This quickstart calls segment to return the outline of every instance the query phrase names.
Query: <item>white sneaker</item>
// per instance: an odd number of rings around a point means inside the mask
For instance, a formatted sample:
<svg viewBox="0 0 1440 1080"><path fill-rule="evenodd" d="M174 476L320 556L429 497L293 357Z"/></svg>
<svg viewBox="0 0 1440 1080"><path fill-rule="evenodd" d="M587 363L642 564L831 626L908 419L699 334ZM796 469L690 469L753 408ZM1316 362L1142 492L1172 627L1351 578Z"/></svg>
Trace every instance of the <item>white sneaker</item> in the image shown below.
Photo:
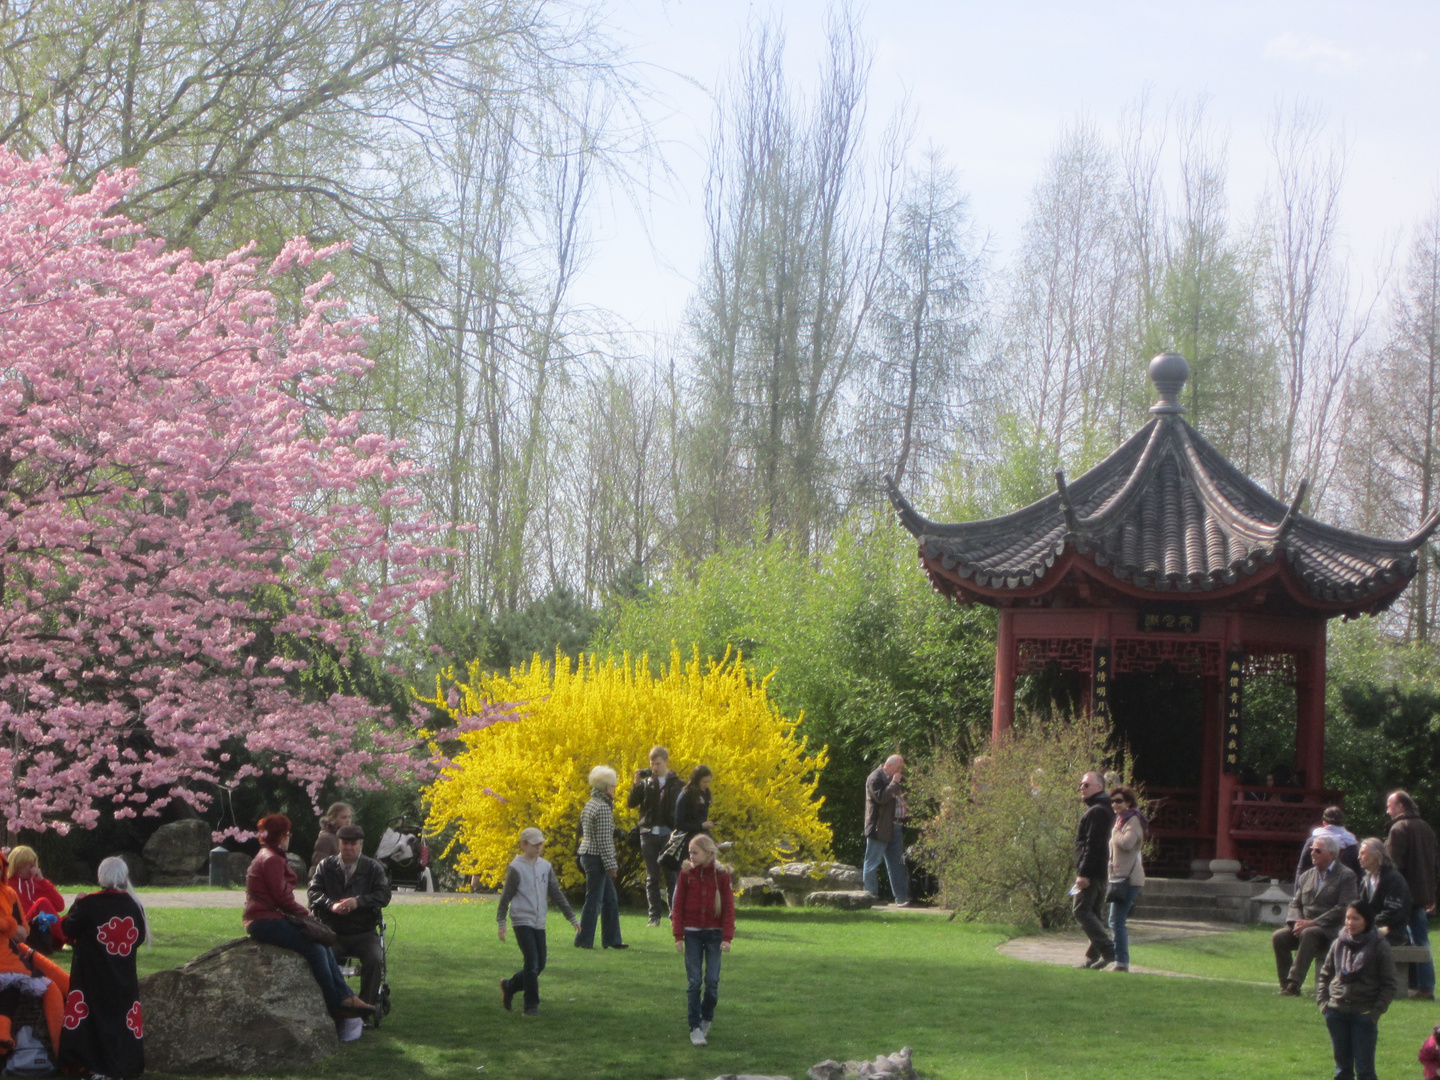
<svg viewBox="0 0 1440 1080"><path fill-rule="evenodd" d="M703 1035L707 1036L713 1022L709 1020L702 1020L699 1029Z"/></svg>
<svg viewBox="0 0 1440 1080"><path fill-rule="evenodd" d="M690 1040L692 1045L699 1046L706 1045L707 1041L705 1032L701 1026L690 1030Z"/></svg>

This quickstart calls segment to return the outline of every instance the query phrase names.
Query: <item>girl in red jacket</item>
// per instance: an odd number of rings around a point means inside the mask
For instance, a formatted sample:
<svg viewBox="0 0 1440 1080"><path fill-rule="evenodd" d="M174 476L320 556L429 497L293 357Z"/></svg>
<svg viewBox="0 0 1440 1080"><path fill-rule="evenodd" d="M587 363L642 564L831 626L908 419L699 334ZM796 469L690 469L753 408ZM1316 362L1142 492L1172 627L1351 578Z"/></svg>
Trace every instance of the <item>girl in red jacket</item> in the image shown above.
<svg viewBox="0 0 1440 1080"><path fill-rule="evenodd" d="M716 861L718 847L710 835L702 833L691 839L689 846L690 859L683 864L672 903L671 922L677 950L684 953L688 983L688 1022L692 1045L705 1045L716 1007L722 952L729 952L734 933L734 901L730 870Z"/></svg>

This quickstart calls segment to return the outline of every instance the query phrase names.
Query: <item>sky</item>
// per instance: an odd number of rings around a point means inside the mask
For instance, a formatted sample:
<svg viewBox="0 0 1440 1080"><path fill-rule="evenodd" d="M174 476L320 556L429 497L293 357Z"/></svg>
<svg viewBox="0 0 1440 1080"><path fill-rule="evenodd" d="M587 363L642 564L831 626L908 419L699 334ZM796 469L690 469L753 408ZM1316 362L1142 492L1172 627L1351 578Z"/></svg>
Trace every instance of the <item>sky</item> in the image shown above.
<svg viewBox="0 0 1440 1080"><path fill-rule="evenodd" d="M1342 238L1363 273L1429 212L1440 195L1440 3L1234 2L1087 2L1053 3L892 0L857 9L874 57L868 105L870 128L876 131L907 96L918 126L918 144L941 147L969 196L971 213L1001 266L1020 240L1031 192L1065 125L1083 116L1108 135L1143 94L1156 108L1205 96L1209 118L1228 138L1232 219L1243 224L1264 188L1270 161L1264 136L1278 104L1302 101L1322 111L1334 135L1348 143ZM827 5L817 0L611 0L608 20L636 75L653 91L648 110L669 176L652 181L645 192L611 190L596 199L589 261L573 295L643 334L672 334L682 321L705 245L701 197L715 88L739 60L748 25L777 11L785 28L787 73L796 86L814 85Z"/></svg>

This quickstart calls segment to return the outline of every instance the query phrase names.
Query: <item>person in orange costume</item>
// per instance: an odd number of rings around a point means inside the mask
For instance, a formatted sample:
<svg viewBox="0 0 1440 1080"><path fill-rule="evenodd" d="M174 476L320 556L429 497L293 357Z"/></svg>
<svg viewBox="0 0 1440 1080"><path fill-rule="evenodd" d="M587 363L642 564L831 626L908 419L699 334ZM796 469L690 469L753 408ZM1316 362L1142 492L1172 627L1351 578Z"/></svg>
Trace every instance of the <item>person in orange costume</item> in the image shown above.
<svg viewBox="0 0 1440 1080"><path fill-rule="evenodd" d="M40 997L53 1052L57 1053L69 986L69 975L51 960L23 944L29 932L18 895L7 885L0 885L0 1053L9 1054L14 1047L13 1018L22 997ZM9 859L0 852L0 877L9 878Z"/></svg>

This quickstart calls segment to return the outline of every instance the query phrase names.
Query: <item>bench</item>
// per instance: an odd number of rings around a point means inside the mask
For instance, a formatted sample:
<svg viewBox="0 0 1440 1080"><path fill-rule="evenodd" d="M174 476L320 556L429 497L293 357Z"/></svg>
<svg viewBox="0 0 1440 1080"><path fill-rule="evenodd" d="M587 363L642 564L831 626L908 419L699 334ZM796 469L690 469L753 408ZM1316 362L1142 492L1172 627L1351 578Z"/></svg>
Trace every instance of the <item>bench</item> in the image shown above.
<svg viewBox="0 0 1440 1080"><path fill-rule="evenodd" d="M1397 998L1404 998L1408 990L1408 966L1413 963L1432 962L1432 954L1429 946L1404 945L1400 946L1392 946L1391 950L1397 974ZM1318 957L1313 965L1313 986L1318 993L1322 960Z"/></svg>
<svg viewBox="0 0 1440 1080"><path fill-rule="evenodd" d="M1399 988L1398 996L1402 997L1406 994L1408 987L1408 966L1413 963L1423 963L1432 961L1432 954L1429 946L1404 945L1402 946L1392 946L1392 953L1395 963Z"/></svg>

